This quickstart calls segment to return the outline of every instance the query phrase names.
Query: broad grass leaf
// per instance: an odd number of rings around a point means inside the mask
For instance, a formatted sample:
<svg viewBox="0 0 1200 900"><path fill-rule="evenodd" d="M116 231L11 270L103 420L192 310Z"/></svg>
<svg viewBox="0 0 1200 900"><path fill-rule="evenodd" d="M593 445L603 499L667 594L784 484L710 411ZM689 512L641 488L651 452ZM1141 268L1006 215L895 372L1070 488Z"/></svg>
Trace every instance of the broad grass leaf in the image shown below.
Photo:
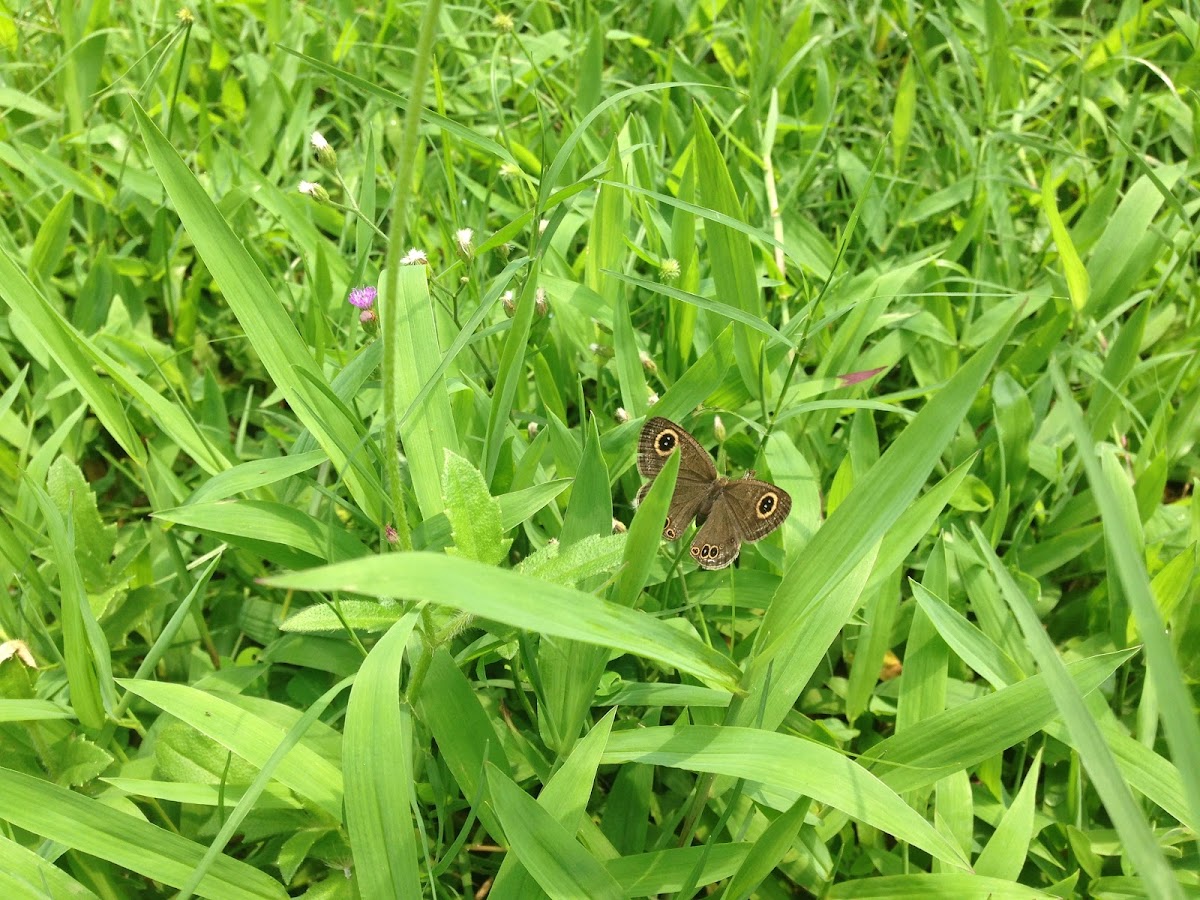
<svg viewBox="0 0 1200 900"><path fill-rule="evenodd" d="M920 727L901 732L872 746L861 759L882 781L898 791L913 790L968 768L1019 743L1054 720L1058 711L1044 675L1039 674L980 698L922 719ZM1092 692L1121 665L1133 656L1134 651L1121 651L1074 661L1065 667L1080 694Z"/></svg>
<svg viewBox="0 0 1200 900"><path fill-rule="evenodd" d="M922 585L909 581L914 598L942 638L969 667L983 677L996 689L1021 681L1026 675L1008 655L976 627Z"/></svg>
<svg viewBox="0 0 1200 900"><path fill-rule="evenodd" d="M259 769L263 767L289 730L240 708L222 697L186 685L123 679L118 682L127 690L174 716ZM273 777L338 821L342 815L343 775L336 765L314 750L308 742L302 742L291 751L275 769Z"/></svg>
<svg viewBox="0 0 1200 900"><path fill-rule="evenodd" d="M1026 774L1021 788L1013 799L989 840L974 862L974 870L977 875L1013 881L1017 880L1029 854L1034 831L1034 820L1042 754L1039 750Z"/></svg>
<svg viewBox="0 0 1200 900"><path fill-rule="evenodd" d="M0 889L6 896L35 898L49 900L99 900L98 895L82 885L61 868L5 836L0 836Z"/></svg>
<svg viewBox="0 0 1200 900"><path fill-rule="evenodd" d="M923 849L938 858L967 868L967 860L896 794L863 767L829 747L784 734L731 726L670 726L616 732L611 737L603 759L608 763L637 762L746 779L786 791L807 796Z"/></svg>
<svg viewBox="0 0 1200 900"><path fill-rule="evenodd" d="M111 666L111 652L107 638L96 620L76 557L73 519L62 517L47 494L39 486L26 481L25 486L32 492L43 518L57 566L60 585L60 619L63 647L63 661L70 690L70 703L81 724L92 729L100 729L106 723L106 712L115 708L116 699Z"/></svg>
<svg viewBox="0 0 1200 900"><path fill-rule="evenodd" d="M728 900L747 900L765 879L769 876L792 846L813 802L809 796L798 798L789 808L778 815L754 843L734 875L726 886L724 896Z"/></svg>
<svg viewBox="0 0 1200 900"><path fill-rule="evenodd" d="M0 768L0 793L6 800L0 808L0 818L16 826L164 884L181 887L201 860L205 850L203 846L83 795L5 768ZM288 895L277 881L254 867L227 856L218 856L195 892L217 900L281 900Z"/></svg>
<svg viewBox="0 0 1200 900"><path fill-rule="evenodd" d="M407 409L399 428L414 492L423 518L427 518L443 510L442 471L446 452L458 452L458 432L451 413L449 396L444 378L437 375L443 356L434 316L426 265L401 266L398 275L398 296L392 299L381 292L380 304L395 303L400 307L393 316L380 315L383 323L397 322L398 328L393 336L384 335L383 340L396 340L394 383L396 410Z"/></svg>
<svg viewBox="0 0 1200 900"><path fill-rule="evenodd" d="M539 262L535 259L530 268L528 279L518 297L514 316L504 341L491 398L484 443L483 472L490 484L495 474L504 437L511 425L509 418L519 383L524 377L526 352L535 310L535 298L540 268Z"/></svg>
<svg viewBox="0 0 1200 900"><path fill-rule="evenodd" d="M636 606L662 542L662 531L673 494L682 454L674 453L668 459L662 470L656 476L649 492L637 509L630 525L625 546L624 565L611 597L618 604L632 608Z"/></svg>
<svg viewBox="0 0 1200 900"><path fill-rule="evenodd" d="M893 900L897 898L945 898L949 900L1051 900L1057 895L1040 891L1023 884L990 877L954 873L940 874L917 873L909 875L884 876L846 881L831 887L828 896L832 900Z"/></svg>
<svg viewBox="0 0 1200 900"><path fill-rule="evenodd" d="M501 825L510 853L514 854L537 883L550 897L586 897L598 900L621 900L626 896L621 887L597 860L586 851L562 825L501 771L489 764L486 771L488 801Z"/></svg>
<svg viewBox="0 0 1200 900"><path fill-rule="evenodd" d="M1072 304L1077 313L1081 311L1088 305L1090 297L1090 282L1087 271L1082 262L1057 207L1055 196L1055 181L1047 171L1043 176L1041 198L1043 211L1047 218L1058 253Z"/></svg>
<svg viewBox="0 0 1200 900"><path fill-rule="evenodd" d="M569 834L578 830L593 792L599 764L616 714L614 709L589 730L588 734L575 745L571 753L538 794L537 804L550 814ZM510 854L504 860L489 893L489 900L523 900L537 891L537 884L521 864L518 856Z"/></svg>
<svg viewBox="0 0 1200 900"><path fill-rule="evenodd" d="M717 293L742 314L738 319L759 322L766 327L764 306L757 282L754 253L747 236L740 231L728 228L710 218L704 218L704 227L712 273ZM745 214L725 161L698 105L693 106L693 138L697 161L697 193L702 205L735 219L744 221ZM751 397L761 394L759 370L761 366L760 353L763 343L760 327L734 329L734 353L744 385Z"/></svg>
<svg viewBox="0 0 1200 900"><path fill-rule="evenodd" d="M367 554L367 548L341 525L339 520L333 518L333 524L316 519L305 511L279 503L255 500L224 500L213 503L186 505L156 513L154 518L211 535L234 545L261 552L267 558L282 565L309 565L322 562L334 562L359 558Z"/></svg>
<svg viewBox="0 0 1200 900"><path fill-rule="evenodd" d="M187 497L184 505L202 505L206 503L213 503L271 485L314 468L328 458L323 451L314 450L305 453L288 455L280 457L254 460L239 464L208 479Z"/></svg>
<svg viewBox="0 0 1200 900"><path fill-rule="evenodd" d="M682 889L685 882L691 877L698 886L711 885L733 874L742 863L750 846L745 843L718 843L705 846L689 846L623 856L606 862L606 869L618 882L629 898L652 897Z"/></svg>
<svg viewBox="0 0 1200 900"><path fill-rule="evenodd" d="M688 672L711 686L733 691L740 671L727 657L656 618L599 600L586 594L466 560L425 553L396 553L263 579L271 586L303 590L329 591L338 590L377 596L390 596L432 602L529 631L621 650Z"/></svg>
<svg viewBox="0 0 1200 900"><path fill-rule="evenodd" d="M425 679L421 682L415 704L420 719L433 735L446 765L457 783L463 797L471 804L474 812L493 835L503 834L499 824L488 804L477 805L484 795L484 770L485 764L509 771L502 741L497 734L492 720L482 707L471 684L456 665L452 656L443 648L433 653Z"/></svg>
<svg viewBox="0 0 1200 900"><path fill-rule="evenodd" d="M346 822L358 888L363 896L418 896L421 891L418 869L419 857L410 807L413 773L413 741L411 711L401 700L399 689L405 647L419 616L409 612L372 648L356 677L347 708L343 745Z"/></svg>

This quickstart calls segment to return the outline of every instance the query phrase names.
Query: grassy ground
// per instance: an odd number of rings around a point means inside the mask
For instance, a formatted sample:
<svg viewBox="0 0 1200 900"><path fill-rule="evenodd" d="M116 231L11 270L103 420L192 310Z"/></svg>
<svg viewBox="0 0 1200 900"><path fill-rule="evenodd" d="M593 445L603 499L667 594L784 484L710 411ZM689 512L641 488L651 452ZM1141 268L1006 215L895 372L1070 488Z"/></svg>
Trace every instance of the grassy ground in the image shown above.
<svg viewBox="0 0 1200 900"><path fill-rule="evenodd" d="M184 10L145 2L0 5L0 578L0 884L11 896L406 897L1178 897L1200 891L1200 737L1194 701L1200 631L1197 219L1200 14L1194 4L671 2L556 5L267 3ZM705 572L660 537L676 471L672 461L635 514L637 434L647 414L681 421L733 476L751 469L791 493L791 517L729 569Z"/></svg>

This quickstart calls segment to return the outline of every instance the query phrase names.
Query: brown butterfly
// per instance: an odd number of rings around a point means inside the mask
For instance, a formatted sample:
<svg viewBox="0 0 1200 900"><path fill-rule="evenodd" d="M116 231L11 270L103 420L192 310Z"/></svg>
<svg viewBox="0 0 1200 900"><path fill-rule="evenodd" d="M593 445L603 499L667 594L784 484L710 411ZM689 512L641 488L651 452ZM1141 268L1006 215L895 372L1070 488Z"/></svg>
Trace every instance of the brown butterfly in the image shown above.
<svg viewBox="0 0 1200 900"><path fill-rule="evenodd" d="M642 501L670 455L678 448L682 455L676 483L663 531L664 540L675 541L694 518L703 522L690 547L690 555L704 569L721 569L731 564L738 555L741 543L758 541L776 529L787 518L791 508L791 496L775 485L751 478L731 479L719 475L711 457L693 436L676 423L661 417L653 417L646 422L639 437L637 463L639 473L652 480L639 488L637 503Z"/></svg>

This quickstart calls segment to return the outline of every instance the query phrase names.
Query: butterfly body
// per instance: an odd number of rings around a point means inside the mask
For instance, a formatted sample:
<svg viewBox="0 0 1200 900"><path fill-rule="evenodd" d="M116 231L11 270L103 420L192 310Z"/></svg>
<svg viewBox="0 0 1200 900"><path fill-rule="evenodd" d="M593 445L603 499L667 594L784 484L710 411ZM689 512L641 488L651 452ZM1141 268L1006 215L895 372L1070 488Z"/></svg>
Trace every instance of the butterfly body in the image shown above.
<svg viewBox="0 0 1200 900"><path fill-rule="evenodd" d="M637 463L639 472L652 480L639 489L638 502L642 500L670 455L678 450L681 454L680 466L663 533L664 540L677 540L693 519L702 523L689 549L691 556L702 568L719 569L730 565L738 555L741 543L757 541L776 529L790 513L791 501L787 493L773 484L751 478L731 479L719 475L709 453L682 427L662 417L653 417L646 422L639 438Z"/></svg>

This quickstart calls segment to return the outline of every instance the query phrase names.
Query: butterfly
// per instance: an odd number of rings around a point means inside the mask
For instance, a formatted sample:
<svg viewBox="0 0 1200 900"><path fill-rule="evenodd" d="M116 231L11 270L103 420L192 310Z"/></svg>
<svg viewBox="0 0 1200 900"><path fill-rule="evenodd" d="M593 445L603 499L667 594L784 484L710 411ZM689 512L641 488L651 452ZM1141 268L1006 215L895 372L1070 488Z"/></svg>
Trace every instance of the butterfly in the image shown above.
<svg viewBox="0 0 1200 900"><path fill-rule="evenodd" d="M663 417L654 417L645 422L638 441L637 467L640 474L651 479L638 490L637 503L642 501L670 455L678 449L682 455L675 487L664 526L663 537L669 541L677 540L694 518L702 523L690 547L690 554L701 568L721 570L737 558L742 542L756 542L779 527L791 512L791 497L776 485L751 478L731 479L719 475L710 455L696 439L679 425Z"/></svg>

